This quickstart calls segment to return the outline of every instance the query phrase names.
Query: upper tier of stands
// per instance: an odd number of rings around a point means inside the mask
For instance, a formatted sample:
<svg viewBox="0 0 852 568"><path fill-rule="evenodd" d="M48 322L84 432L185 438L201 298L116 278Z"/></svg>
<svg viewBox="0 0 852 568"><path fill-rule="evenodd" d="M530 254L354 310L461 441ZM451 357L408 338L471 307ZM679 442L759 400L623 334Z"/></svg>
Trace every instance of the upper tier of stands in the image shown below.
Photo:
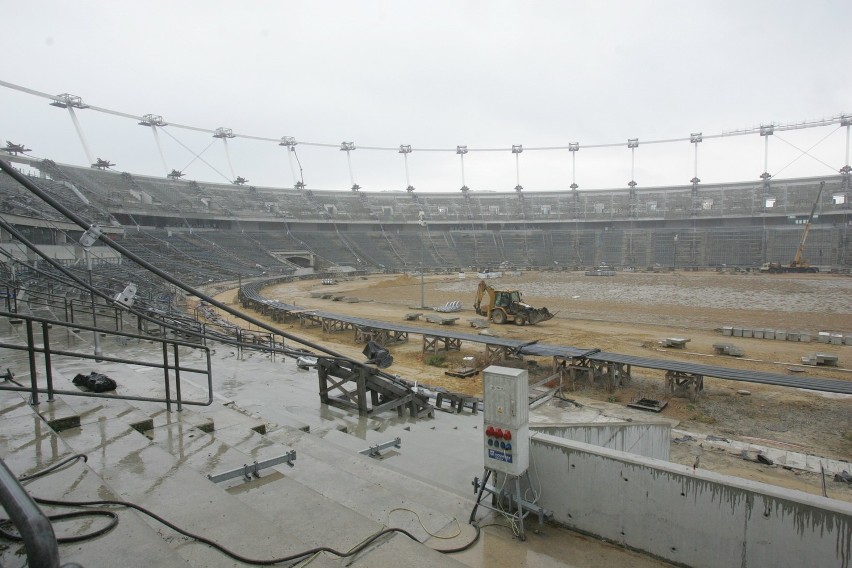
<svg viewBox="0 0 852 568"><path fill-rule="evenodd" d="M64 165L26 158L14 158L56 181L71 183L99 209L136 216L191 218L196 227L207 218L214 227L216 220L251 222L271 221L399 224L418 222L421 214L427 222L447 224L463 228L474 223L496 223L516 225L522 229L526 224L553 221L592 221L702 219L751 216L760 214L779 215L808 215L821 180L826 184L818 209L823 214L848 210L851 202L842 187L842 176L771 181L768 190L761 181L726 184L700 184L695 195L691 186L637 188L633 193L628 189L539 192L489 192L481 191L438 193L319 191L204 183L136 175Z"/></svg>

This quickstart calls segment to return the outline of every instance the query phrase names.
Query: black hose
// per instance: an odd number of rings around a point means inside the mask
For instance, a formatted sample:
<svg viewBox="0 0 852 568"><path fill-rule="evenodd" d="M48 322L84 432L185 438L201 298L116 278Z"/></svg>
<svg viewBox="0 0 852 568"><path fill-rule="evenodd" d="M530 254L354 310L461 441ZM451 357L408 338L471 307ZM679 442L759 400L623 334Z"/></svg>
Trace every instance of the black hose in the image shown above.
<svg viewBox="0 0 852 568"><path fill-rule="evenodd" d="M88 458L85 454L76 454L65 459L45 469L30 475L19 477L18 481L23 483L49 474L55 471L61 467L71 462L75 462L81 458L86 463Z"/></svg>
<svg viewBox="0 0 852 568"><path fill-rule="evenodd" d="M74 518L97 516L109 517L111 521L105 526L92 532L72 537L64 537L56 540L60 543L82 542L104 534L112 530L118 523L118 515L113 511L98 509L87 509L93 506L118 506L133 509L155 520L178 533L208 546L237 561L252 565L265 566L297 561L321 553L328 553L341 558L346 558L356 555L382 536L394 533L400 533L415 541L419 542L417 538L409 532L400 528L389 528L375 533L347 552L341 552L329 547L317 547L290 555L272 559L254 559L243 556L210 539L181 528L146 508L129 501L113 500L75 501L54 500L32 497L37 504L58 507L76 507L84 510L49 516L50 521L58 521ZM35 479L54 472L65 464L80 459L87 460L87 455L77 454L61 461L43 470L18 479L22 481ZM432 549L444 554L458 553L468 549L480 539L481 529L477 523L471 523L477 532L471 541L459 547L450 549ZM5 526L12 522L7 519L0 519L0 536L16 541L22 540L20 536L5 530Z"/></svg>
<svg viewBox="0 0 852 568"><path fill-rule="evenodd" d="M117 526L119 521L118 516L115 512L104 510L83 510L53 515L47 515L47 519L54 522L76 518L86 518L99 516L111 519L105 526L87 533L73 536L56 538L57 543L63 544L81 542L92 539L107 533ZM6 528L12 524L11 520L7 519L0 519L0 536L12 541L19 542L25 540L19 534L7 531ZM40 500L35 499L36 503Z"/></svg>

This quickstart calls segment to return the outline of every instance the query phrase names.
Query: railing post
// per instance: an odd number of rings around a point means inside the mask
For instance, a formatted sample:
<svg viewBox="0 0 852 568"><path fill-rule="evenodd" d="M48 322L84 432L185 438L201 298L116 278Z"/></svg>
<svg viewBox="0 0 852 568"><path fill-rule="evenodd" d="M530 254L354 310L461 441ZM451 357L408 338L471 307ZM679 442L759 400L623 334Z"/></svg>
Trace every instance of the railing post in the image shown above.
<svg viewBox="0 0 852 568"><path fill-rule="evenodd" d="M58 545L51 523L8 468L5 463L0 460L0 502L20 534L25 546L27 559L27 565L49 568L59 568L60 564Z"/></svg>
<svg viewBox="0 0 852 568"><path fill-rule="evenodd" d="M75 323L74 305L74 301L73 299L69 301L70 305L70 323Z"/></svg>
<svg viewBox="0 0 852 568"><path fill-rule="evenodd" d="M174 360L174 372L175 374L176 388L177 408L178 412L182 411L181 390L180 374L179 351L179 347L177 344L173 344Z"/></svg>
<svg viewBox="0 0 852 568"><path fill-rule="evenodd" d="M35 349L32 320L28 318L26 320L27 348L29 360L31 387L32 391L30 404L36 407L39 403L38 394L37 376L35 356Z"/></svg>
<svg viewBox="0 0 852 568"><path fill-rule="evenodd" d="M63 298L64 308L65 321L68 322L69 320L69 309L68 304L69 302L67 298Z"/></svg>
<svg viewBox="0 0 852 568"><path fill-rule="evenodd" d="M164 380L165 386L165 395L167 408L167 412L171 412L171 403L170 392L169 375L168 352L168 347L165 341L162 343L163 361Z"/></svg>
<svg viewBox="0 0 852 568"><path fill-rule="evenodd" d="M46 322L42 322L42 329L44 353L43 352L45 365L47 386L48 395L47 402L54 402L53 383L50 346L49 335L49 324Z"/></svg>

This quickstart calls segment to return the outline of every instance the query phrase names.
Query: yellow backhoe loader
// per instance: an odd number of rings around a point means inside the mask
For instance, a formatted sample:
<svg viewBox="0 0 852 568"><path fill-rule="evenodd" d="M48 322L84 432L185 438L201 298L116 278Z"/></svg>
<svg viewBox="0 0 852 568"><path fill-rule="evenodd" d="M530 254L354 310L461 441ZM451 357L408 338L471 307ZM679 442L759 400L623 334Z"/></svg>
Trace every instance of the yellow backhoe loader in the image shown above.
<svg viewBox="0 0 852 568"><path fill-rule="evenodd" d="M490 321L499 324L513 322L518 325L535 324L554 318L555 313L550 313L546 307L540 308L535 308L521 301L521 293L516 290L496 290L484 281L480 281L477 290L474 306L476 313L485 317Z"/></svg>

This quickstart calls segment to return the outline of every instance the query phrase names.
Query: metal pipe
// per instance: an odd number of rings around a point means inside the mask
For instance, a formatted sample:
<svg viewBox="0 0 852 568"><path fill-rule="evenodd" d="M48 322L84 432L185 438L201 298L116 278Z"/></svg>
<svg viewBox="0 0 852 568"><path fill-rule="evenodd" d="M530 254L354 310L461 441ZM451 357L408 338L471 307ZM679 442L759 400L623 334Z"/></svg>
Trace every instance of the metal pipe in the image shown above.
<svg viewBox="0 0 852 568"><path fill-rule="evenodd" d="M49 334L49 324L46 322L42 322L42 327L44 358L48 395L48 402L54 402L52 368Z"/></svg>
<svg viewBox="0 0 852 568"><path fill-rule="evenodd" d="M32 320L30 319L26 319L27 346L30 374L31 390L31 397L30 404L36 406L39 404L38 393L37 374L35 356L35 345L33 333Z"/></svg>
<svg viewBox="0 0 852 568"><path fill-rule="evenodd" d="M180 372L179 353L179 349L177 344L173 344L174 363L175 381L176 392L177 402L177 411L180 412L182 411L182 400L181 393Z"/></svg>
<svg viewBox="0 0 852 568"><path fill-rule="evenodd" d="M60 564L59 551L54 531L49 520L29 495L2 459L0 459L0 502L23 539L27 558L27 565L48 568L58 568Z"/></svg>

